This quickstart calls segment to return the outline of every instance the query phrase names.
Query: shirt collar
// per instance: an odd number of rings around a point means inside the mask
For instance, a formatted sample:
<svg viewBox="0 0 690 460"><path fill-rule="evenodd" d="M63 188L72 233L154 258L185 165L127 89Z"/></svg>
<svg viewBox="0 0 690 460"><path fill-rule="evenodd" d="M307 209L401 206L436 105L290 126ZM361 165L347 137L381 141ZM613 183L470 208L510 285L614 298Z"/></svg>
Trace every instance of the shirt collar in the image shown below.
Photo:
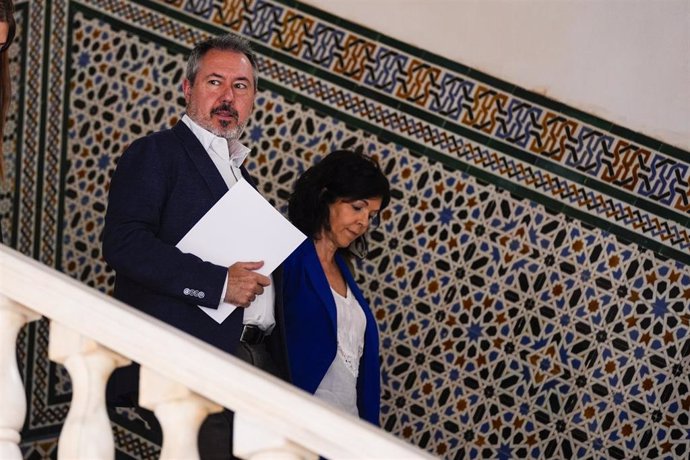
<svg viewBox="0 0 690 460"><path fill-rule="evenodd" d="M215 135L198 124L185 113L182 118L182 122L184 122L201 143L205 151L210 154L211 146L214 139L224 139ZM230 162L235 167L239 168L242 164L252 149L245 146L237 140L233 140L227 143Z"/></svg>

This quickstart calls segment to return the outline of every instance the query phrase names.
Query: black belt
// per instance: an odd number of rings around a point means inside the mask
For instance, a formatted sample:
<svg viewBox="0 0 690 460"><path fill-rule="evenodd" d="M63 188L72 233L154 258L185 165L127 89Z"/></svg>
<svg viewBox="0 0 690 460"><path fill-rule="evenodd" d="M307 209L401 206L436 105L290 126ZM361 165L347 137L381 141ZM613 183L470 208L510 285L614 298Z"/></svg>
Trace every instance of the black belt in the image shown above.
<svg viewBox="0 0 690 460"><path fill-rule="evenodd" d="M262 344L267 336L257 325L245 324L243 328L240 339L239 341L250 345Z"/></svg>

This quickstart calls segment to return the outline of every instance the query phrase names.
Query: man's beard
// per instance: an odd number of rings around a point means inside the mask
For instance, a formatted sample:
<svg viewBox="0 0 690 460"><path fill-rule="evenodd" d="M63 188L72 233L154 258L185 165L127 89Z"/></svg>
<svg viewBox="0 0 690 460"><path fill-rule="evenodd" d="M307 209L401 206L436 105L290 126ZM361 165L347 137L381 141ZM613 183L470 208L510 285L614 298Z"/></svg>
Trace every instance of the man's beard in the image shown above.
<svg viewBox="0 0 690 460"><path fill-rule="evenodd" d="M224 138L229 141L238 140L243 132L247 122L239 123L239 113L229 104L224 103L212 109L209 115L205 117L201 117L195 106L191 103L187 108L187 114L198 124L213 134L220 137ZM216 127L212 120L213 115L224 111L235 119L236 124L233 128L229 128L231 121L227 120L219 120L220 127Z"/></svg>
<svg viewBox="0 0 690 460"><path fill-rule="evenodd" d="M223 103L212 110L211 115L217 114L222 112L226 112L235 119L237 125L233 128L227 128L232 123L227 120L220 120L221 129L209 130L214 134L220 137L222 137L228 140L238 140L244 129L245 123L239 123L239 115L232 105L227 103Z"/></svg>
<svg viewBox="0 0 690 460"><path fill-rule="evenodd" d="M239 123L233 128L228 129L227 126L230 123L222 121L221 124L224 127L221 129L217 129L212 126L210 127L213 128L208 130L217 136L222 137L229 141L238 140L243 132L245 125L244 123L241 124Z"/></svg>

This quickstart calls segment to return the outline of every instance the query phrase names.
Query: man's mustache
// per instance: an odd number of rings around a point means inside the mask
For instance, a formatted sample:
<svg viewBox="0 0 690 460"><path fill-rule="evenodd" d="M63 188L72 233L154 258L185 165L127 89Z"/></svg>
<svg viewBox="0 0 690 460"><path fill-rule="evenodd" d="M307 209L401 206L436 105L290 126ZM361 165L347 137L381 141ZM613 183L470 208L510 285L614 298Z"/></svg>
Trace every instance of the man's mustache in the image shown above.
<svg viewBox="0 0 690 460"><path fill-rule="evenodd" d="M238 113L230 104L226 103L222 103L221 105L212 109L211 113L215 115L216 114L218 114L222 112L228 113L228 114L236 119L238 119Z"/></svg>

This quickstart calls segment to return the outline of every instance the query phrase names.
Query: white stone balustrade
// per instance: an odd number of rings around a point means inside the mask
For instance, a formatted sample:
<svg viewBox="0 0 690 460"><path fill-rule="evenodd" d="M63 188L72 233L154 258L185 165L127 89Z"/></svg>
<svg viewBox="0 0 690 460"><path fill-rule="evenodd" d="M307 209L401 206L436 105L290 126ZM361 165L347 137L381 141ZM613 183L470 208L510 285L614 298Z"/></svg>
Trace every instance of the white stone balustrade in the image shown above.
<svg viewBox="0 0 690 460"><path fill-rule="evenodd" d="M276 432L266 428L260 421L250 416L239 413L234 413L234 432L233 447L235 456L249 460L316 460L319 456L298 445Z"/></svg>
<svg viewBox="0 0 690 460"><path fill-rule="evenodd" d="M167 460L184 459L195 460L199 458L197 443L197 438L200 426L208 414L223 411L221 406L195 394L183 385L162 376L150 368L142 367L140 371L139 400L140 406L153 410L160 424L163 435L163 443L161 451L160 460Z"/></svg>
<svg viewBox="0 0 690 460"><path fill-rule="evenodd" d="M73 380L73 401L66 425L60 438L60 458L113 458L112 436L106 448L97 451L79 441L84 434L102 436L105 432L103 419L105 380L115 366L125 362L123 356L173 382L177 395L187 395L167 402L156 400L154 406L162 425L175 424L164 405L192 399L183 427L164 428L185 435L181 446L171 446L173 454L189 451L200 414L220 406L229 408L240 416L236 441L238 454L252 460L271 459L309 459L316 453L330 459L391 459L434 458L425 452L359 419L342 413L302 391L239 360L167 324L113 299L5 246L0 245L0 294L6 297L0 303L0 387L0 450L0 458L21 458L17 444L24 412L24 393L16 368L15 351L16 331L31 317L25 310L18 318L5 312L21 305L50 319L52 325L50 351L54 359L63 360ZM61 335L69 337L62 343L52 343ZM68 451L63 451L63 444L70 446ZM148 395L144 403L153 403Z"/></svg>
<svg viewBox="0 0 690 460"><path fill-rule="evenodd" d="M68 414L61 431L57 457L66 459L79 458L102 459L114 459L115 449L112 433L105 402L105 391L108 378L115 368L132 362L59 323L51 321L50 331L49 358L64 365L71 377L73 395Z"/></svg>
<svg viewBox="0 0 690 460"><path fill-rule="evenodd" d="M19 433L24 422L26 414L26 398L23 384L18 369L16 357L16 344L17 336L22 326L28 322L39 319L39 315L7 297L0 292L0 459L19 460L23 457L19 448L20 437Z"/></svg>

